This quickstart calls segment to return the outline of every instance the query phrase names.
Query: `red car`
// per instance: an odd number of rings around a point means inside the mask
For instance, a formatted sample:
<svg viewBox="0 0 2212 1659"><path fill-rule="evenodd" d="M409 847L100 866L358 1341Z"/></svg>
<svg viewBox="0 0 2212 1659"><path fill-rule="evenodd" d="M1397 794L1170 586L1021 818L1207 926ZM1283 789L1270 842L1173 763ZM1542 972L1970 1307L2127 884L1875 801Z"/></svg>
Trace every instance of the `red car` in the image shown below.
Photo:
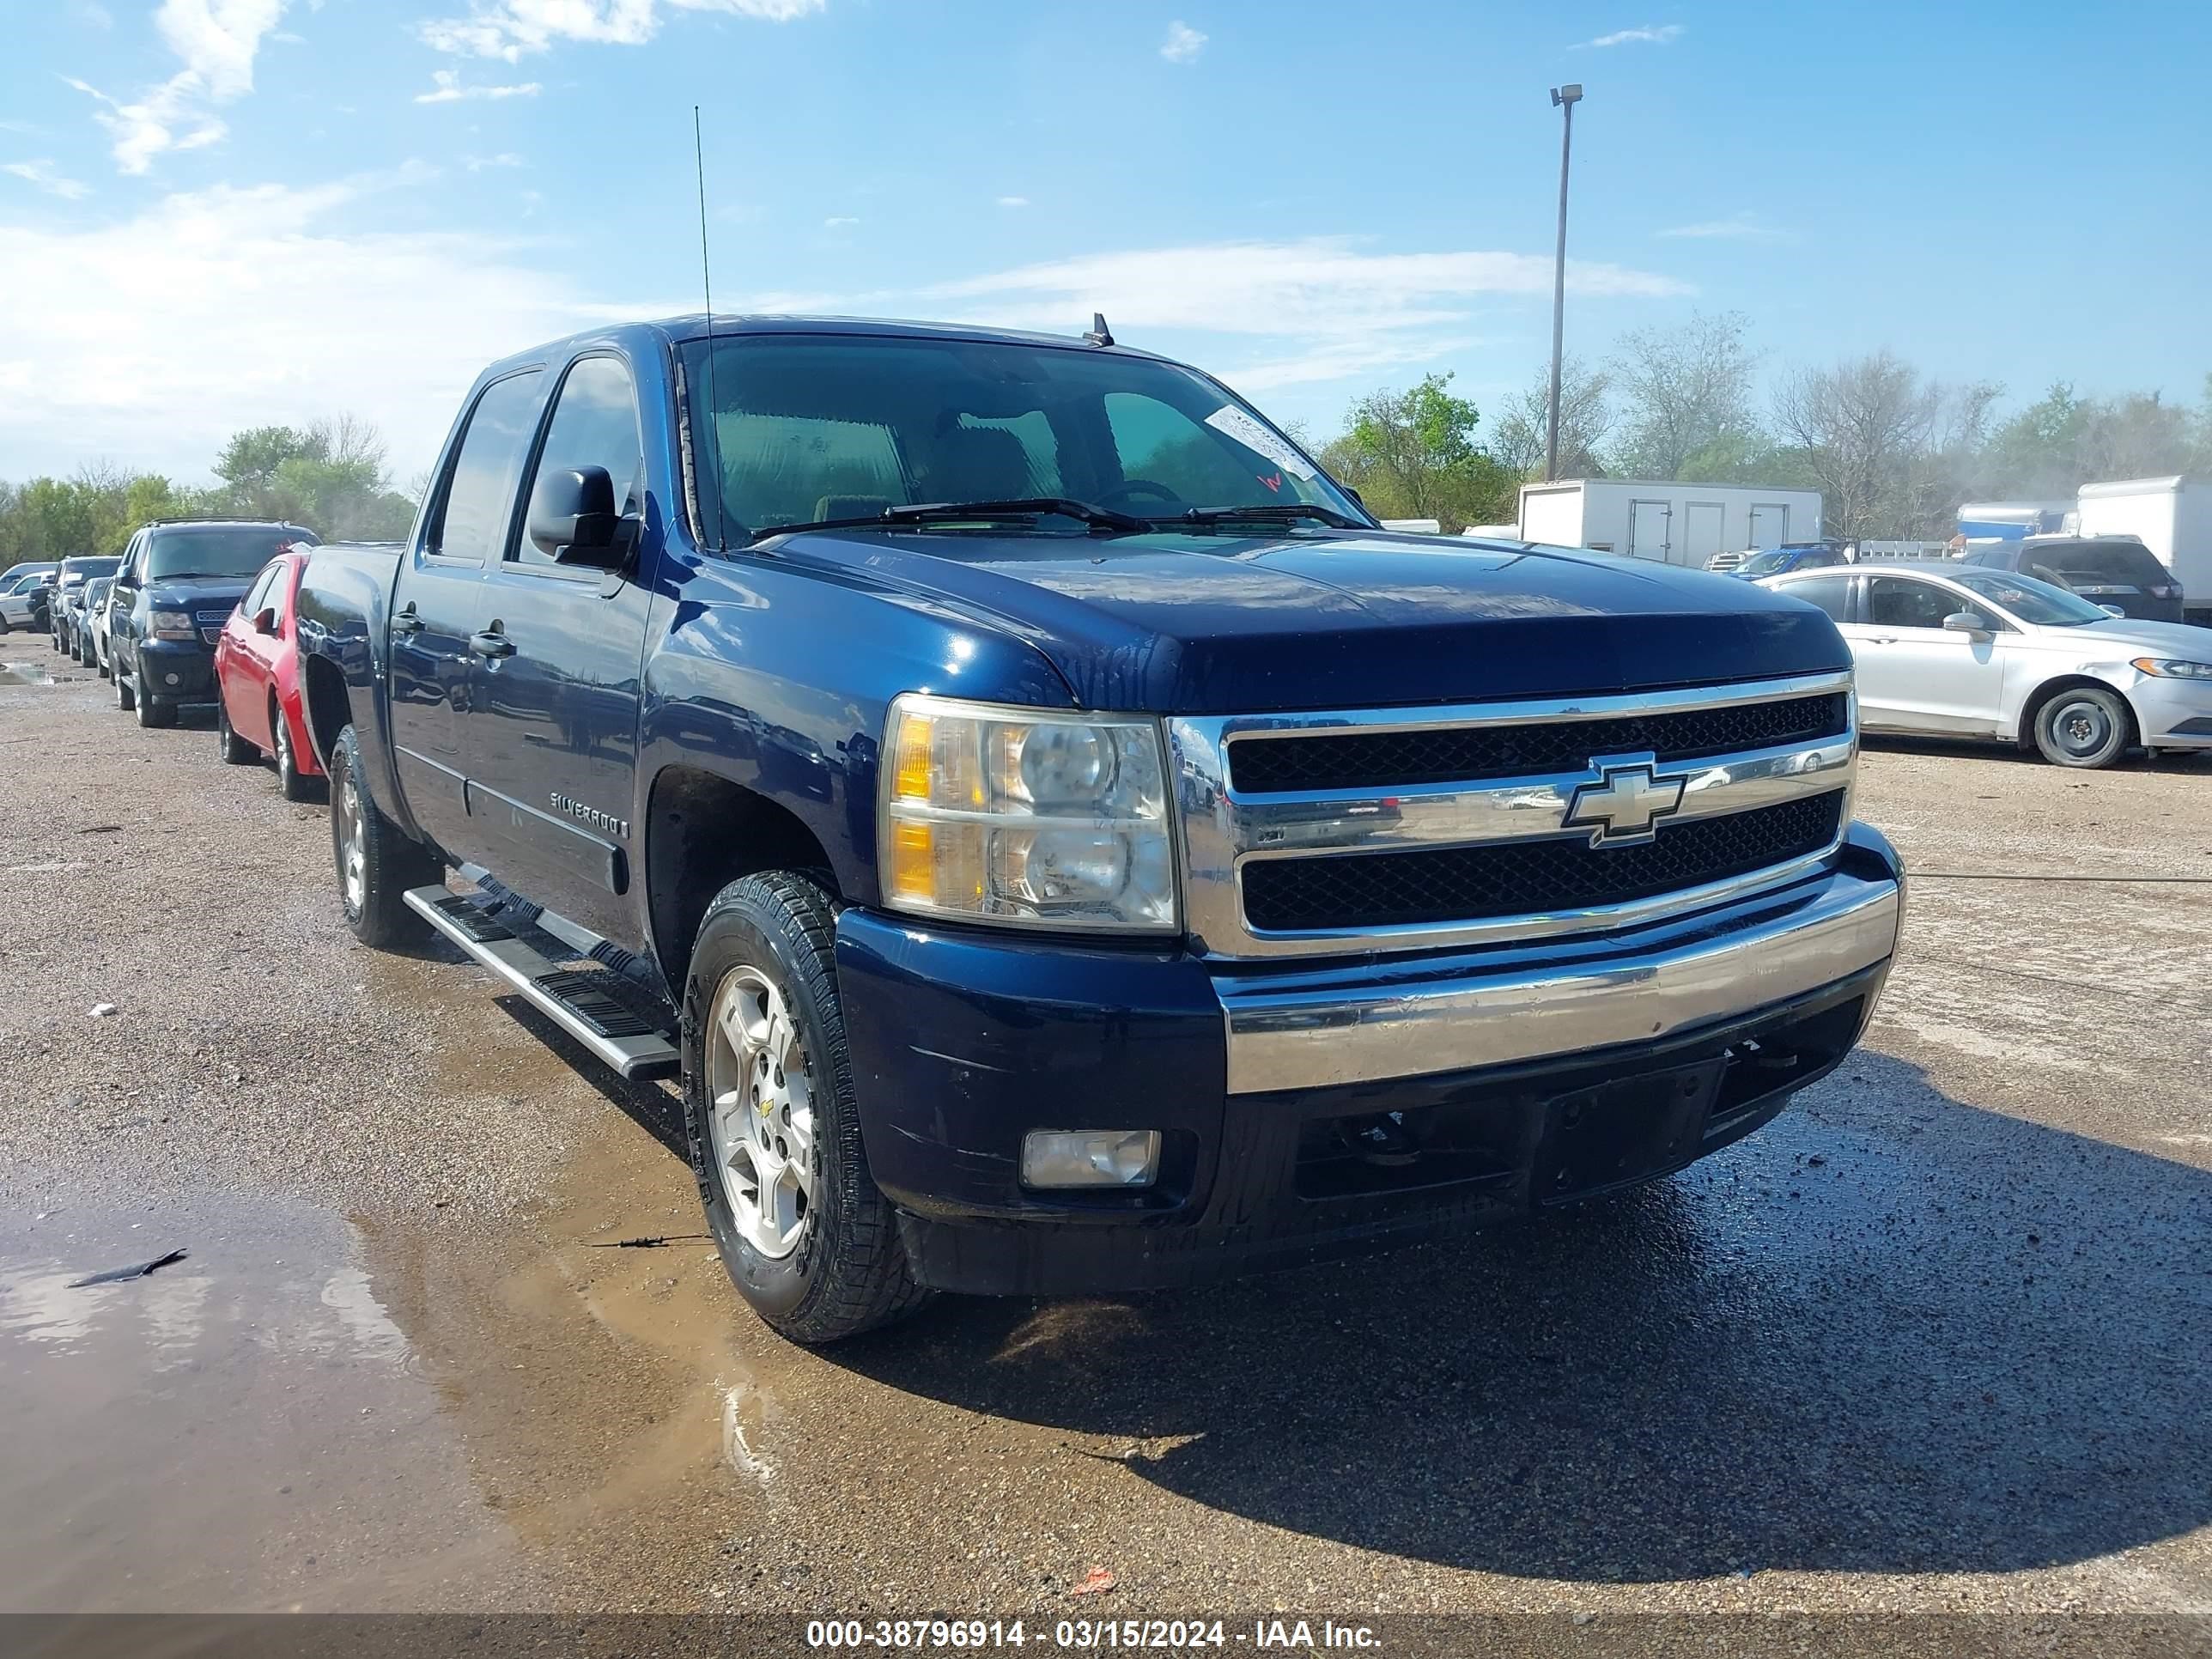
<svg viewBox="0 0 2212 1659"><path fill-rule="evenodd" d="M285 799L296 802L319 798L324 785L322 770L308 738L296 636L296 599L309 550L294 544L265 565L222 629L215 650L218 733L223 761L234 764L253 764L267 756L274 759Z"/></svg>

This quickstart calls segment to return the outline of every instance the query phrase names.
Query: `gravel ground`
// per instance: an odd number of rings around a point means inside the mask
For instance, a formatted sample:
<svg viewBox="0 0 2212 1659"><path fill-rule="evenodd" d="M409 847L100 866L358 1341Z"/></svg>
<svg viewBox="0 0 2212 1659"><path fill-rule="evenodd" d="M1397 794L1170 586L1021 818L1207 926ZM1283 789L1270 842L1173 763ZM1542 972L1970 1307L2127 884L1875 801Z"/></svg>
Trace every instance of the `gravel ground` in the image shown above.
<svg viewBox="0 0 2212 1659"><path fill-rule="evenodd" d="M667 1091L612 1079L457 959L369 953L337 925L324 810L283 803L267 771L222 767L210 728L141 732L92 678L12 635L0 655L55 678L0 695L0 1431L52 1419L87 1365L147 1378L144 1434L225 1431L241 1449L223 1543L106 1526L107 1474L133 1439L0 1479L0 1510L43 1513L73 1468L86 1495L0 1606L489 1607L1051 1615L1576 1612L2212 1613L2212 1437L2199 1397L2212 1352L2212 1000L2203 976L2212 885L1954 880L1931 872L2212 876L2212 764L2171 763L2086 779L1993 751L1888 747L1867 757L1859 811L1895 836L1917 870L1907 950L1866 1048L1771 1127L1681 1176L1623 1202L1485 1239L1189 1293L1075 1302L940 1302L908 1326L817 1356L769 1339L735 1298L710 1250L590 1248L699 1225ZM160 1274L80 1307L58 1276L177 1242L194 1247L188 1308L152 1300ZM392 1494L442 1484L450 1525L395 1540ZM310 1512L290 1511L290 1460L316 1471ZM160 1564L195 1549L226 1571L185 1576ZM259 1434L260 1413L344 1434ZM333 1366L369 1395L319 1389L307 1364ZM1094 1601L1068 1593L1098 1565L1117 1587ZM349 1431L388 1413L410 1431L380 1441Z"/></svg>

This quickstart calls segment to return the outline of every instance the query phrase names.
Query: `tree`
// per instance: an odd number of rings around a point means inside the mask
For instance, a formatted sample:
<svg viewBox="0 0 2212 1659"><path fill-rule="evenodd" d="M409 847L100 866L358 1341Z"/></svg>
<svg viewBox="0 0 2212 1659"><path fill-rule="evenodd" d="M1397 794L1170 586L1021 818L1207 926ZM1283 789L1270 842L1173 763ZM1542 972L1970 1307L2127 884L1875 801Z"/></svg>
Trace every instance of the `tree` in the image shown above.
<svg viewBox="0 0 2212 1659"><path fill-rule="evenodd" d="M1614 421L1609 401L1611 378L1606 371L1589 371L1575 357L1562 360L1559 461L1559 477L1588 478L1605 476L1597 452ZM1550 392L1548 367L1540 369L1533 383L1508 404L1496 427L1490 451L1498 463L1525 480L1540 476L1547 449Z"/></svg>
<svg viewBox="0 0 2212 1659"><path fill-rule="evenodd" d="M1988 411L2001 389L1986 384L1953 389L1923 377L1893 353L1884 349L1823 369L1801 368L1786 380L1776 400L1776 417L1824 494L1823 524L1843 538L1915 538L1947 528L1987 433Z"/></svg>
<svg viewBox="0 0 2212 1659"><path fill-rule="evenodd" d="M314 422L303 428L274 425L251 428L233 435L218 455L214 470L222 483L206 504L213 510L299 522L333 538L385 538L404 534L411 521L415 502L390 487L386 444L374 425L348 414Z"/></svg>
<svg viewBox="0 0 2212 1659"><path fill-rule="evenodd" d="M1450 374L1431 374L1408 391L1379 390L1356 402L1348 414L1346 432L1323 452L1324 465L1359 491L1377 516L1438 519L1448 533L1455 533L1468 523L1496 521L1510 502L1517 480L1474 442L1479 414L1474 404L1449 393Z"/></svg>
<svg viewBox="0 0 2212 1659"><path fill-rule="evenodd" d="M1749 322L1739 313L1697 314L1675 329L1642 329L1622 337L1610 373L1625 412L1626 429L1613 464L1616 475L1669 481L1680 477L1689 458L1728 436L1757 432L1750 397L1757 357L1745 343Z"/></svg>

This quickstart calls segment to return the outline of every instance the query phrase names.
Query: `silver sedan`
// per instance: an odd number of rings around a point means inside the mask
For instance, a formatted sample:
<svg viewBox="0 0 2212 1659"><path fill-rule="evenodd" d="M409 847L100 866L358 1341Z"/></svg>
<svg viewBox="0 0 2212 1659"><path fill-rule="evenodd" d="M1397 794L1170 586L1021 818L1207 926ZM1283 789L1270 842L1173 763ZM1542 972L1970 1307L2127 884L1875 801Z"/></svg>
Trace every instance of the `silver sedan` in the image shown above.
<svg viewBox="0 0 2212 1659"><path fill-rule="evenodd" d="M1995 738L2033 745L2053 763L2082 769L2112 765L2136 745L2150 750L2212 749L2212 629L2118 617L2064 589L2021 574L1978 568L1910 568L1862 565L1787 574L1761 584L1819 605L1836 621L1854 656L1860 723L1866 731Z"/></svg>

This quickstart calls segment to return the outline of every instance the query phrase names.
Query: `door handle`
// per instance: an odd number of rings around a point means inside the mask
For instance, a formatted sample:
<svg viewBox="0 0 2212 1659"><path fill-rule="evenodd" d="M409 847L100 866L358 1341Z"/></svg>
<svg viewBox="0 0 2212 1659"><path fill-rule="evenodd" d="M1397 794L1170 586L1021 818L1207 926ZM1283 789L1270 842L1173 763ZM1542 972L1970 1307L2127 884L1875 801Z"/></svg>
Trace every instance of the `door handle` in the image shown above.
<svg viewBox="0 0 2212 1659"><path fill-rule="evenodd" d="M479 655L488 659L500 659L514 654L515 647L501 631L488 629L471 635L470 641L471 647Z"/></svg>
<svg viewBox="0 0 2212 1659"><path fill-rule="evenodd" d="M392 633L410 635L420 632L424 625L411 602L392 618L389 626Z"/></svg>

